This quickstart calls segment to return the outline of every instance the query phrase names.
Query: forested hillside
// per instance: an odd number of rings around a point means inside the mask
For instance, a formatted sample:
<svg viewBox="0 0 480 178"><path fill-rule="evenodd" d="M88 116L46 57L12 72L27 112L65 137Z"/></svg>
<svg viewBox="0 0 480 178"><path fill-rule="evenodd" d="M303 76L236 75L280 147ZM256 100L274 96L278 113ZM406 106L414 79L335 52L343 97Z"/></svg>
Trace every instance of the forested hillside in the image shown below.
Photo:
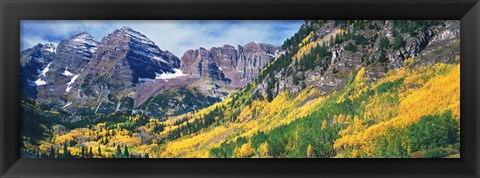
<svg viewBox="0 0 480 178"><path fill-rule="evenodd" d="M460 21L419 20L405 21L401 20L318 20L306 21L295 35L287 39L273 58L249 83L220 100L181 88L149 98L140 108L161 114L152 116L139 112L130 114L123 112L100 113L78 116L73 121L71 112L48 109L27 96L22 96L22 149L38 157L71 158L188 158L196 157L209 158L427 158L460 157ZM196 109L168 110L172 106L177 107L184 103ZM176 103L171 106L172 97Z"/></svg>

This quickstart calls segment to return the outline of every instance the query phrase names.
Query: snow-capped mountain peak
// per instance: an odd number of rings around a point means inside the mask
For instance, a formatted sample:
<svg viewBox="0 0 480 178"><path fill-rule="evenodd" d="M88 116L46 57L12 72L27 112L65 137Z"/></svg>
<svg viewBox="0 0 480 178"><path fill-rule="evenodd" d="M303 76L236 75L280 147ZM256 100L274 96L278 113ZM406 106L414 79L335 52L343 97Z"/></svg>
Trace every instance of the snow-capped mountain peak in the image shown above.
<svg viewBox="0 0 480 178"><path fill-rule="evenodd" d="M90 35L90 34L86 32L82 32L74 36L70 39L70 44L72 48L80 49L81 50L84 52L88 53L92 53L92 54L96 51L98 43L99 42L95 41L94 37Z"/></svg>
<svg viewBox="0 0 480 178"><path fill-rule="evenodd" d="M54 44L47 43L49 44L45 44L44 46L44 50L51 53L55 53L55 50L56 48Z"/></svg>
<svg viewBox="0 0 480 178"><path fill-rule="evenodd" d="M127 26L125 26L119 30L122 32L124 32L123 34L129 37L134 41L135 41L146 44L151 45L155 45L155 43L151 40L141 33L137 31L136 31L131 28Z"/></svg>

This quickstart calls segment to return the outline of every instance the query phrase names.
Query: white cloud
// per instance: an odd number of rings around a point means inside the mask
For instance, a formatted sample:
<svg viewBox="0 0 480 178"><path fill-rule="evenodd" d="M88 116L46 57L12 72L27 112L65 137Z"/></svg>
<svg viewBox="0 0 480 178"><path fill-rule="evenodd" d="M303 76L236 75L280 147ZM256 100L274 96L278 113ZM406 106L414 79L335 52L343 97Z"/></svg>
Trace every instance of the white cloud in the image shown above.
<svg viewBox="0 0 480 178"><path fill-rule="evenodd" d="M43 44L49 43L57 45L56 44L59 42L55 41L51 41L41 38L43 37L37 36L32 36L21 40L22 48L22 50L28 48L32 47L40 43Z"/></svg>
<svg viewBox="0 0 480 178"><path fill-rule="evenodd" d="M277 45L281 45L284 40L294 34L300 26L303 21L197 21L178 20L152 21L50 21L29 21L21 22L21 50L28 48L38 43L57 43L61 40L81 32L85 31L89 33L99 41L113 31L124 26L128 26L144 34L163 50L167 50L172 52L180 58L186 50L193 49L197 49L200 47L209 48L226 44L235 45L243 45L252 41L258 41Z"/></svg>

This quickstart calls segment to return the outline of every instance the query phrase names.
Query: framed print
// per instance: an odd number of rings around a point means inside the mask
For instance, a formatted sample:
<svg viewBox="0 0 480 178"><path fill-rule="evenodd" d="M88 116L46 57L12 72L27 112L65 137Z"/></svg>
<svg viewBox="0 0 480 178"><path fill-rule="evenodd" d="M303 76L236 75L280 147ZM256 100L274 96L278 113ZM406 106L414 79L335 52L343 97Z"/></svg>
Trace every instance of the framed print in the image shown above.
<svg viewBox="0 0 480 178"><path fill-rule="evenodd" d="M292 177L479 177L479 114L478 110L479 94L479 1L357 1L174 1L17 1L3 0L1 4L1 134L1 177L119 177L165 177L172 176L195 177L275 176Z"/></svg>
<svg viewBox="0 0 480 178"><path fill-rule="evenodd" d="M285 21L225 20L101 21L51 21L21 20L20 82L21 158L460 158L460 20L329 20ZM69 36L55 41L58 28L68 29L58 37ZM34 39L52 41L43 44ZM93 36L103 36L100 41Z"/></svg>

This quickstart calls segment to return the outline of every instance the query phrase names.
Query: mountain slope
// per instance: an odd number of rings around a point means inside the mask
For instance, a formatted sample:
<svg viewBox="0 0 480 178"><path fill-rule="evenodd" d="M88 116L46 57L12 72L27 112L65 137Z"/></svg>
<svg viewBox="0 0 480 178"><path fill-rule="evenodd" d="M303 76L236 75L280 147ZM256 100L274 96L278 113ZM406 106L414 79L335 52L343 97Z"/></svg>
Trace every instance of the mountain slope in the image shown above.
<svg viewBox="0 0 480 178"><path fill-rule="evenodd" d="M459 39L458 22L441 22L427 21L411 26L399 21L374 21L360 25L363 21L347 22L317 22L307 21L297 35L285 43L286 55L277 59L265 69L256 81L237 94L232 96L236 102L223 102L219 104L224 106L222 117L215 117L218 123L226 119L236 121L209 128L201 132L183 137L167 144L160 152L161 157L360 157L399 157L458 154L459 137ZM416 141L427 124L437 124L429 138L450 138L438 142ZM309 94L300 102L295 102L297 98L305 95ZM441 82L450 83L449 88L443 88ZM436 99L443 96L451 96L441 101ZM408 142L402 146L397 143L402 140ZM403 40L390 34L402 35ZM411 103L414 98L422 99ZM201 119L200 115L191 117ZM425 107L426 103L430 103L429 107ZM378 34L369 37L368 34ZM324 40L328 37L333 40Z"/></svg>

